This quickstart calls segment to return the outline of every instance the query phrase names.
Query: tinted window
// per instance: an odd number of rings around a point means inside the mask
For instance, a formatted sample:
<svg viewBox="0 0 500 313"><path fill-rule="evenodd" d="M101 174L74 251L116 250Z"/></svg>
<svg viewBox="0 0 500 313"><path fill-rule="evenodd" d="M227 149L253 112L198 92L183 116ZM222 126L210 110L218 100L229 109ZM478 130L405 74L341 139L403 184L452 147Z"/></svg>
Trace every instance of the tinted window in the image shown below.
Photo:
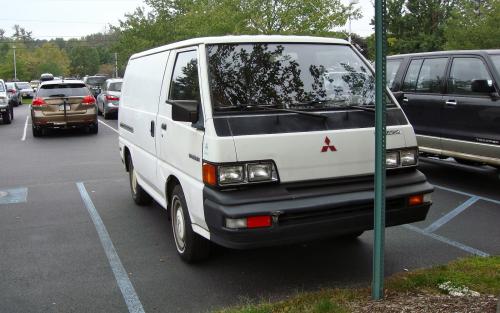
<svg viewBox="0 0 500 313"><path fill-rule="evenodd" d="M110 83L109 86L108 90L111 91L121 91L122 83L123 82L112 82L114 83Z"/></svg>
<svg viewBox="0 0 500 313"><path fill-rule="evenodd" d="M254 44L223 44L207 46L207 50L209 65L209 81L214 111L238 111L263 107L272 107L294 109L323 109L340 108L350 105L374 105L374 78L369 68L349 46L321 44L292 44L256 43Z"/></svg>
<svg viewBox="0 0 500 313"><path fill-rule="evenodd" d="M107 77L88 77L86 81L87 84L92 85L100 85L106 81Z"/></svg>
<svg viewBox="0 0 500 313"><path fill-rule="evenodd" d="M418 92L437 93L441 92L441 85L447 63L448 58L435 58L431 59L425 59L421 67L418 78L416 87L416 91Z"/></svg>
<svg viewBox="0 0 500 313"><path fill-rule="evenodd" d="M394 87L393 86L394 80L402 61L401 59L396 59L392 60L387 60L386 71L386 78L387 86L390 88Z"/></svg>
<svg viewBox="0 0 500 313"><path fill-rule="evenodd" d="M493 62L494 65L498 73L500 74L500 55L491 55L490 57Z"/></svg>
<svg viewBox="0 0 500 313"><path fill-rule="evenodd" d="M177 56L171 82L170 95L170 100L199 100L200 98L198 75L197 58L197 51L180 52Z"/></svg>
<svg viewBox="0 0 500 313"><path fill-rule="evenodd" d="M475 80L486 80L489 86L492 86L493 83L485 65L481 59L475 58L454 58L453 61L448 82L448 87L449 93L466 94L473 93L472 88L472 82Z"/></svg>
<svg viewBox="0 0 500 313"><path fill-rule="evenodd" d="M416 60L412 60L408 68L403 84L403 91L414 91L416 88L417 80L420 69L423 62L422 58Z"/></svg>
<svg viewBox="0 0 500 313"><path fill-rule="evenodd" d="M44 85L39 89L37 93L37 97L62 97L83 96L90 95L89 91L85 84L81 83L74 83L70 84L54 84Z"/></svg>
<svg viewBox="0 0 500 313"><path fill-rule="evenodd" d="M27 83L18 83L16 84L19 89L31 89L31 86Z"/></svg>

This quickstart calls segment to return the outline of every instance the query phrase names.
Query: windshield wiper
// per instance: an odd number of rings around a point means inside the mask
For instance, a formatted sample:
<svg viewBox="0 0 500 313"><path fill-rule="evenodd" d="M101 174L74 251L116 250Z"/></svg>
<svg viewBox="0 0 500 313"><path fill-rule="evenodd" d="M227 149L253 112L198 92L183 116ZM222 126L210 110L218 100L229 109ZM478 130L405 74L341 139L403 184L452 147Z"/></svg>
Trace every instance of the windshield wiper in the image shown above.
<svg viewBox="0 0 500 313"><path fill-rule="evenodd" d="M240 105L239 108L246 109L260 109L270 111L276 111L294 113L313 117L320 118L325 120L328 119L328 116L318 113L308 112L297 110L278 108L274 106L270 106L250 105Z"/></svg>

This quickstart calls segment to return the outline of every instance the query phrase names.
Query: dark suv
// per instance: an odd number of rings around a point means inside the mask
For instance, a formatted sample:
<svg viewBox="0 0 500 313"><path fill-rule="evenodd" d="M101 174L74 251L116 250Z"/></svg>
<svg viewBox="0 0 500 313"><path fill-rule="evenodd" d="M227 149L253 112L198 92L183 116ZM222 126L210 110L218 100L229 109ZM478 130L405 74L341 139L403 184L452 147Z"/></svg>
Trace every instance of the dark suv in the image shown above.
<svg viewBox="0 0 500 313"><path fill-rule="evenodd" d="M109 77L105 75L97 75L93 76L85 76L84 81L94 97L97 97L101 92L101 87L102 85Z"/></svg>
<svg viewBox="0 0 500 313"><path fill-rule="evenodd" d="M415 130L421 152L442 157L452 157L461 163L472 164L487 164L500 168L500 50L483 50L481 51L449 51L389 56L387 60L387 82L403 109Z"/></svg>

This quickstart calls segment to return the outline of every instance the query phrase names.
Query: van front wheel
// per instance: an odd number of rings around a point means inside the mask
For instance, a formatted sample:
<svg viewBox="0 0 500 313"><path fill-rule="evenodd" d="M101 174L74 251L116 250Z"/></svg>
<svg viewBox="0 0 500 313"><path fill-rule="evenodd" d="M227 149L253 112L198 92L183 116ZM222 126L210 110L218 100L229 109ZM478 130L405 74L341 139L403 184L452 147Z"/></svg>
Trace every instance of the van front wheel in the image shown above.
<svg viewBox="0 0 500 313"><path fill-rule="evenodd" d="M137 173L133 165L132 158L130 157L128 158L129 168L129 178L132 196L133 199L136 204L141 205L146 205L151 203L152 199L150 195L146 193L146 191L142 188L138 182L137 177Z"/></svg>
<svg viewBox="0 0 500 313"><path fill-rule="evenodd" d="M174 188L172 193L170 209L173 235L177 251L181 258L186 262L191 263L205 259L209 256L210 242L193 231L184 195L181 186L177 184Z"/></svg>

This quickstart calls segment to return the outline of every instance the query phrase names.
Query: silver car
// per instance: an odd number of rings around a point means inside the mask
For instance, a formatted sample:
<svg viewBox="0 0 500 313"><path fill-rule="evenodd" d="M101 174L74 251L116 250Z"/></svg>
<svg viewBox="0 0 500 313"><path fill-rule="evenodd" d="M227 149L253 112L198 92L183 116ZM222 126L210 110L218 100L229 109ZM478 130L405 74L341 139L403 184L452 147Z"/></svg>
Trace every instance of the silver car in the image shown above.
<svg viewBox="0 0 500 313"><path fill-rule="evenodd" d="M33 98L34 92L29 82L16 82L15 84L17 89L18 89L23 99L24 98Z"/></svg>
<svg viewBox="0 0 500 313"><path fill-rule="evenodd" d="M103 115L104 119L108 119L112 116L116 116L118 115L120 95L121 95L122 79L108 79L101 85L101 93L97 97L97 101L98 113Z"/></svg>

